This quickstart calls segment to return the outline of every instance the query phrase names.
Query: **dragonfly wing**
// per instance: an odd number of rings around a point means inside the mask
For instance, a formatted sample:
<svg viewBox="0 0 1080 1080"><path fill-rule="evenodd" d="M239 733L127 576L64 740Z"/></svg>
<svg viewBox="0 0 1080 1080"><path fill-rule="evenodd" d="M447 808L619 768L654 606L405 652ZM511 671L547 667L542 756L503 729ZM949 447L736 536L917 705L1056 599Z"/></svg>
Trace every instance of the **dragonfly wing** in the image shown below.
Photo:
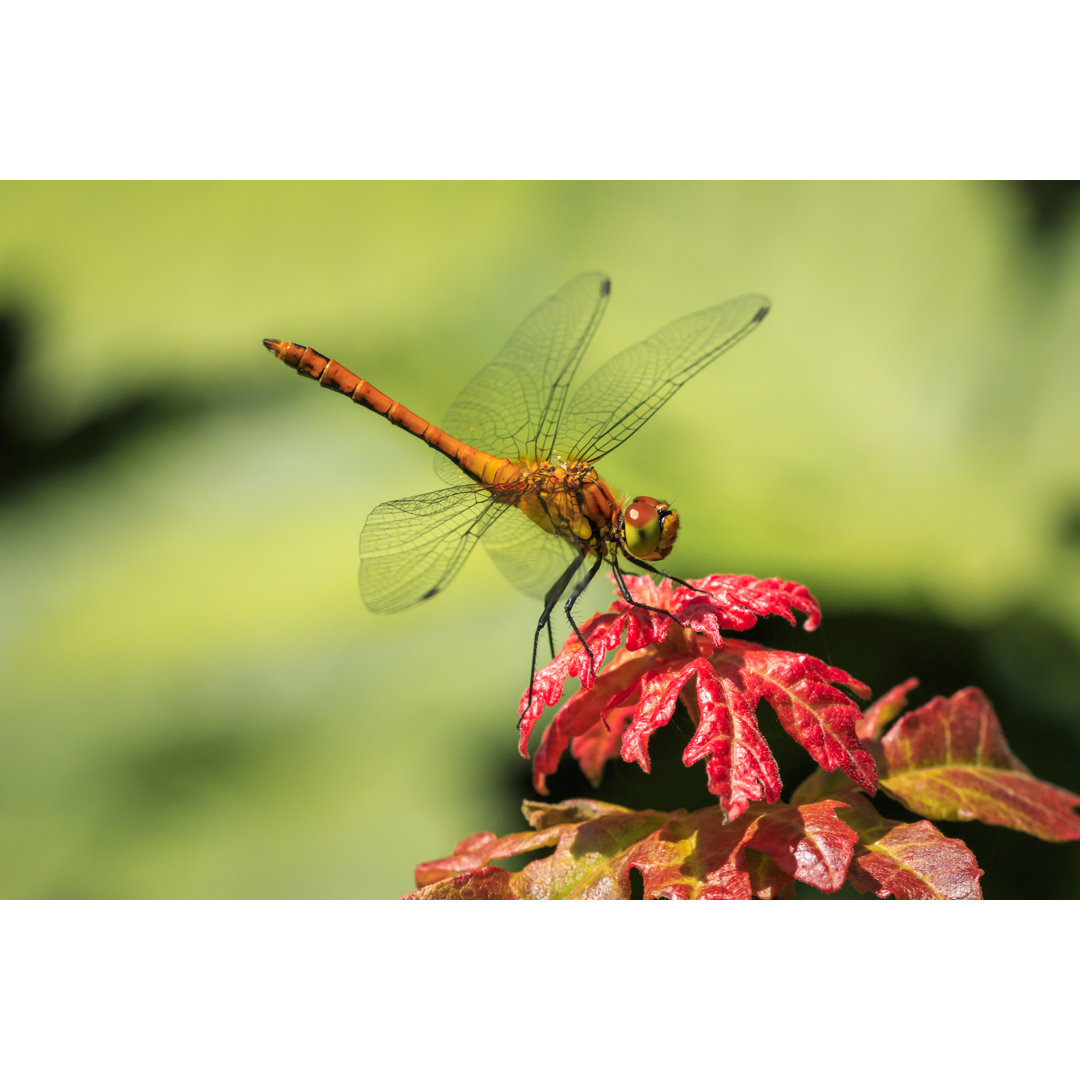
<svg viewBox="0 0 1080 1080"><path fill-rule="evenodd" d="M643 341L616 355L581 385L571 401L559 435L557 450L568 460L592 462L604 456L636 432L681 386L757 327L769 310L769 300L760 294L749 294L676 320Z"/></svg>
<svg viewBox="0 0 1080 1080"><path fill-rule="evenodd" d="M451 406L442 426L445 431L478 449L515 461L522 459L543 460L550 456L569 384L601 318L610 292L610 280L600 272L582 272L538 306L525 320L495 358L468 383ZM461 473L453 462L438 454L435 471L446 483L460 483Z"/></svg>
<svg viewBox="0 0 1080 1080"><path fill-rule="evenodd" d="M483 535L484 548L509 582L517 589L529 596L543 598L551 587L560 577L575 556L574 550L564 539L539 527L522 512L514 507L511 512L500 516Z"/></svg>
<svg viewBox="0 0 1080 1080"><path fill-rule="evenodd" d="M508 510L516 509L493 500L484 486L468 484L380 504L369 514L360 536L360 583L362 596L368 608L377 613L396 612L417 604L441 591L456 575L481 535Z"/></svg>

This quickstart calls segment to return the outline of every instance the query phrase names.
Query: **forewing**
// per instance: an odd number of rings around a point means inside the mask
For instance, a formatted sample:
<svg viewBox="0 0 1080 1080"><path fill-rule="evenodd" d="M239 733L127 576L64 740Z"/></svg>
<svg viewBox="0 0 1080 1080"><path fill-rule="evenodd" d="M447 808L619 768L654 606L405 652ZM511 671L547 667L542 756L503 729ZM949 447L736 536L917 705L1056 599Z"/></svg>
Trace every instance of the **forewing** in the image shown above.
<svg viewBox="0 0 1080 1080"><path fill-rule="evenodd" d="M495 359L469 382L451 406L442 426L449 434L480 450L515 461L520 459L543 460L549 457L571 380L602 316L610 289L609 279L599 271L579 274L534 310L514 333ZM459 483L462 474L453 462L439 454L435 472L447 483Z"/></svg>
<svg viewBox="0 0 1080 1080"><path fill-rule="evenodd" d="M369 514L360 536L360 582L362 597L372 612L383 613L400 611L432 596L443 589L455 576L481 535L508 510L520 511L493 500L484 486L468 484L380 504Z"/></svg>
<svg viewBox="0 0 1080 1080"><path fill-rule="evenodd" d="M509 582L526 595L543 598L575 557L575 553L566 540L539 527L515 506L510 512L499 517L483 535L484 548Z"/></svg>
<svg viewBox="0 0 1080 1080"><path fill-rule="evenodd" d="M581 385L570 402L555 448L566 460L593 462L611 451L635 432L687 381L748 334L760 323L770 309L767 297L751 293L676 320L643 341L616 355Z"/></svg>

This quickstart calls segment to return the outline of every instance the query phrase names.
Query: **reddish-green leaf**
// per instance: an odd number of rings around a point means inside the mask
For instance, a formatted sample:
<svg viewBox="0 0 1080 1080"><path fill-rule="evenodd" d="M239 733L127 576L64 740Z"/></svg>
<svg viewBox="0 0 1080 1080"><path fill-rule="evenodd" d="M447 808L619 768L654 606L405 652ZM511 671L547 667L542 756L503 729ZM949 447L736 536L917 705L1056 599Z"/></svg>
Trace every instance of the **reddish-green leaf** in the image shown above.
<svg viewBox="0 0 1080 1080"><path fill-rule="evenodd" d="M979 820L1024 831L1046 840L1062 841L1080 838L1080 818L1073 810L1080 805L1080 796L1035 778L1010 751L991 705L978 688L968 688L947 699L939 697L902 717L881 740L887 772L881 779L881 787L915 813L942 820Z"/></svg>
<svg viewBox="0 0 1080 1080"><path fill-rule="evenodd" d="M771 858L783 873L794 879L813 886L824 892L835 892L844 884L857 836L855 831L837 817L837 809L845 804L832 800L798 806L779 806L760 816L754 833L747 842L749 846Z"/></svg>
<svg viewBox="0 0 1080 1080"><path fill-rule="evenodd" d="M835 800L797 807L757 805L735 822L728 821L718 807L687 813L637 812L589 800L571 800L552 806L526 803L526 815L539 832L499 838L481 833L464 840L449 858L424 864L417 871L418 890L408 896L417 899L520 898L628 899L632 892L631 869L641 873L645 898L726 899L790 895L790 884L796 879L833 892L845 878L856 833L837 818ZM555 844L555 851L514 873L488 864L494 859Z"/></svg>
<svg viewBox="0 0 1080 1080"><path fill-rule="evenodd" d="M522 812L532 829L541 830L557 825L574 824L614 814L624 813L625 809L619 805L586 798L576 798L556 804L552 804L529 800L522 801Z"/></svg>
<svg viewBox="0 0 1080 1080"><path fill-rule="evenodd" d="M899 899L982 899L979 880L983 872L978 866L972 853L961 840L944 837L930 821L903 823L882 817L868 800L852 791L848 808L838 811L840 817L857 831L859 836L848 879L859 891L872 892L882 899L891 895Z"/></svg>
<svg viewBox="0 0 1080 1080"><path fill-rule="evenodd" d="M628 854L628 864L642 873L645 898L678 899L750 899L754 896L743 851L748 829L754 828L749 816L735 823L727 823L715 808L690 814L683 812L671 815L658 830L635 845Z"/></svg>
<svg viewBox="0 0 1080 1080"><path fill-rule="evenodd" d="M417 867L415 877L418 886L429 884L458 874L485 866L491 861L549 846L557 842L562 830L556 825L533 832L512 834L501 838L491 833L478 833L464 839L456 846L453 854L445 858L421 864Z"/></svg>
<svg viewBox="0 0 1080 1080"><path fill-rule="evenodd" d="M487 866L448 878L439 880L403 897L407 900L513 900L526 898L518 894L513 874L504 869L494 866Z"/></svg>
<svg viewBox="0 0 1080 1080"><path fill-rule="evenodd" d="M753 897L759 899L795 899L794 878L784 872L772 858L747 846L743 850L744 858Z"/></svg>
<svg viewBox="0 0 1080 1080"><path fill-rule="evenodd" d="M788 801L796 806L820 801L824 799L834 799L847 803L851 794L858 792L858 787L848 777L838 772L828 772L818 767L799 785Z"/></svg>

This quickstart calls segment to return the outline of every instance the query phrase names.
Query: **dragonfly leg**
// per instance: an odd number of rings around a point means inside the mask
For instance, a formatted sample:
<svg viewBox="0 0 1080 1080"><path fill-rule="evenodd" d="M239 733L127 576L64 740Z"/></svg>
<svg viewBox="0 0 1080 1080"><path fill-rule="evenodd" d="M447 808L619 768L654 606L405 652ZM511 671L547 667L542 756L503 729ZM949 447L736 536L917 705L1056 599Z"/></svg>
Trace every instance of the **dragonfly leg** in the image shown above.
<svg viewBox="0 0 1080 1080"><path fill-rule="evenodd" d="M547 623L547 630L551 659L554 660L556 654L554 646L553 633L550 618Z"/></svg>
<svg viewBox="0 0 1080 1080"><path fill-rule="evenodd" d="M543 610L534 634L528 698L524 712L528 712L531 705L534 691L533 687L536 671L539 636L546 625L551 643L550 615L555 605L563 594L584 560L584 552L579 550L574 559L560 577L549 590L545 597Z"/></svg>
<svg viewBox="0 0 1080 1080"><path fill-rule="evenodd" d="M595 661L592 651L574 619L572 613L572 609L577 600L593 579L604 561L603 555L598 555L593 565L582 579L573 589L564 606L564 611L567 619L589 658L591 667Z"/></svg>
<svg viewBox="0 0 1080 1080"><path fill-rule="evenodd" d="M668 617L679 626L683 625L671 612L641 602L633 598L624 579L622 571L617 562L613 559L614 576L623 599L633 606L658 613ZM645 568L658 573L675 581L681 580L665 573L654 570L646 564L642 563ZM703 591L695 589L694 591Z"/></svg>
<svg viewBox="0 0 1080 1080"><path fill-rule="evenodd" d="M700 589L692 585L688 582L659 568L653 563L649 563L642 560L638 559L624 551L623 554L627 561L647 571L651 574L655 574L667 579L671 580L682 586L689 588L693 591L705 594L705 590ZM638 604L637 606L647 606Z"/></svg>

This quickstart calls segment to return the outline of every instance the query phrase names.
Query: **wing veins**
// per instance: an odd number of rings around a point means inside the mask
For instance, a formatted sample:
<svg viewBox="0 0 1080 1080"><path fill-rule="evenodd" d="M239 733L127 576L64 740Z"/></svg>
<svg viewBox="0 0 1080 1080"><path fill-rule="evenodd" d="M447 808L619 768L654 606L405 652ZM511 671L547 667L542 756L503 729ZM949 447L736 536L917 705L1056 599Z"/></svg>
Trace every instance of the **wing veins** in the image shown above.
<svg viewBox="0 0 1080 1080"><path fill-rule="evenodd" d="M675 320L646 339L617 354L580 386L570 404L562 446L567 447L566 456L571 460L595 462L629 438L684 384L751 332L767 314L770 302L762 296L750 294ZM613 411L619 418L612 420Z"/></svg>
<svg viewBox="0 0 1080 1080"><path fill-rule="evenodd" d="M370 609L379 613L403 610L436 594L449 584L488 527L509 508L508 504L496 502L484 486L469 484L379 504L370 514L360 535L360 581L363 598Z"/></svg>
<svg viewBox="0 0 1080 1080"><path fill-rule="evenodd" d="M442 426L449 433L482 451L514 461L521 459L539 460L550 456L564 410L568 388L605 309L610 286L607 277L596 271L579 274L530 313L491 362L474 376L452 404ZM436 459L436 473L447 484L460 483L460 473L452 462L440 455Z"/></svg>

